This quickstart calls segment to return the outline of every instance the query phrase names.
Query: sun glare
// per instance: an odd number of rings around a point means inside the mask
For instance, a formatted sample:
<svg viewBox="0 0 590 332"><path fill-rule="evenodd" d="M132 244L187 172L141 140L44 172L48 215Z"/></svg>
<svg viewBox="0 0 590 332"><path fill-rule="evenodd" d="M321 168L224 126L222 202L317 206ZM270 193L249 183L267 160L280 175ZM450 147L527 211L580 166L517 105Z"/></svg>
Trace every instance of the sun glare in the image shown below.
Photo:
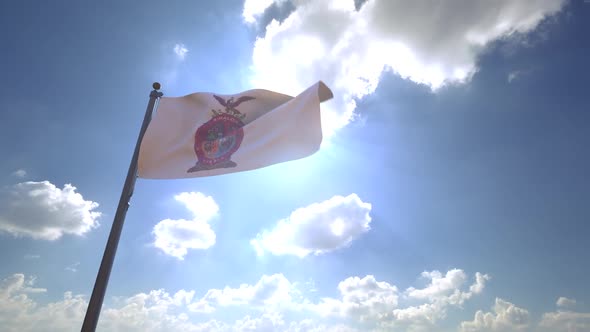
<svg viewBox="0 0 590 332"><path fill-rule="evenodd" d="M341 218L337 218L335 221L330 224L330 226L331 230L334 235L339 237L340 235L341 237L344 232L344 223Z"/></svg>

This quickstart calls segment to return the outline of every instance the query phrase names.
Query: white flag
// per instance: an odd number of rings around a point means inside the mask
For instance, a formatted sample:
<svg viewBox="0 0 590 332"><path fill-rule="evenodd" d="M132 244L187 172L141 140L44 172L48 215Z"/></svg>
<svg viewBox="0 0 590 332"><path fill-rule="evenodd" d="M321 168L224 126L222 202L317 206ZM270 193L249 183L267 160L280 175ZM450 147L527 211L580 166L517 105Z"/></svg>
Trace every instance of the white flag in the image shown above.
<svg viewBox="0 0 590 332"><path fill-rule="evenodd" d="M332 98L332 92L324 83L318 82L296 97L289 96L267 90L255 89L232 95L224 95L209 93L196 93L181 97L164 97L160 99L158 109L149 125L141 143L138 165L138 176L145 178L185 178L217 175L260 168L274 164L309 156L318 150L322 139L320 112L320 102Z"/></svg>

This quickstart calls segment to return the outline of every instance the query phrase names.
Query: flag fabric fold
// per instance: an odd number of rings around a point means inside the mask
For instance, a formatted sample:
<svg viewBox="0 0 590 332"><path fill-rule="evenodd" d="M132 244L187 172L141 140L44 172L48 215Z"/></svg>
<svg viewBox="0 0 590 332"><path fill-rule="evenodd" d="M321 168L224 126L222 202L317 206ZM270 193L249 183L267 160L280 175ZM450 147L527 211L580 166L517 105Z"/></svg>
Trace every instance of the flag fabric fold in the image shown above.
<svg viewBox="0 0 590 332"><path fill-rule="evenodd" d="M225 95L210 93L196 93L181 97L161 97L157 111L149 125L141 143L138 164L138 176L144 178L158 178L162 179L210 176L256 169L287 161L303 158L312 154L318 150L322 139L320 111L320 103L333 97L332 92L323 82L318 82L297 96L293 97L271 91L259 89L245 91L234 95Z"/></svg>

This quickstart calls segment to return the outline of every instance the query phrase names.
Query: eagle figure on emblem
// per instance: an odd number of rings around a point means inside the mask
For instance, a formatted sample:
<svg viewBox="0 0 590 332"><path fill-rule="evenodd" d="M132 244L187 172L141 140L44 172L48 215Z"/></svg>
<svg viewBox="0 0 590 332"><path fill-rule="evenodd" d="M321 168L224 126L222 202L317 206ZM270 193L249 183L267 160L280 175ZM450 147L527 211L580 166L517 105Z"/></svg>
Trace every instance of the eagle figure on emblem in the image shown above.
<svg viewBox="0 0 590 332"><path fill-rule="evenodd" d="M238 99L234 101L234 97L230 97L227 101L216 95L212 95L221 105L225 107L225 111L219 111L213 110L213 113L217 115L223 112L224 113L233 115L240 118L242 121L246 116L242 114L236 109L237 106L246 101L255 99L254 97L248 96L242 96L238 98Z"/></svg>
<svg viewBox="0 0 590 332"><path fill-rule="evenodd" d="M243 139L244 134L243 127L244 125L243 120L247 117L236 109L241 103L255 99L255 97L247 96L242 96L235 100L233 96L226 100L216 95L212 95L221 105L225 107L225 110L212 110L213 117L198 128L195 134L195 139L194 150L197 157L197 163L192 167L187 170L187 173L222 168L236 167L238 165L231 160L231 155L237 151Z"/></svg>

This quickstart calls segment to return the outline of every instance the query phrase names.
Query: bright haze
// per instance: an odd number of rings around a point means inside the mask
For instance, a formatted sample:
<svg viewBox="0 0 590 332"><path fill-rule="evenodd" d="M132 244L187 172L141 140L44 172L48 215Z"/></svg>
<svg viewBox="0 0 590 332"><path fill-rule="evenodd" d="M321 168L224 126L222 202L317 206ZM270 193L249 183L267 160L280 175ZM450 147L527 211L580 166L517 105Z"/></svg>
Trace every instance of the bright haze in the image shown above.
<svg viewBox="0 0 590 332"><path fill-rule="evenodd" d="M181 96L198 91L231 94L258 87L294 96L321 79L332 89L335 98L322 104L323 145L310 157L248 172L186 180L138 180L127 216L98 325L98 331L401 331L463 332L490 331L590 331L590 290L588 286L590 241L590 105L587 92L590 79L590 2L581 0L414 0L324 0L110 1L4 1L0 6L2 36L0 100L0 331L77 331L81 326L153 82L161 82L164 96Z"/></svg>

